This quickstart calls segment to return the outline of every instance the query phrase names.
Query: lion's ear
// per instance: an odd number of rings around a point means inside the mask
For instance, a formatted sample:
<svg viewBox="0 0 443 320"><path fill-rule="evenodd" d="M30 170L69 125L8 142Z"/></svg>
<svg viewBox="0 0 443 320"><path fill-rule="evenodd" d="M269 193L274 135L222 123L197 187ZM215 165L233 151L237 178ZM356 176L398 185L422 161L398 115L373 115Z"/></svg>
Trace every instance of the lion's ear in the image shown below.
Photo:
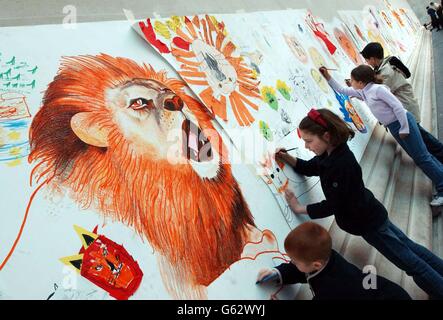
<svg viewBox="0 0 443 320"><path fill-rule="evenodd" d="M77 136L80 139L84 142L90 145L98 147L108 147L108 138L109 130L100 126L97 122L91 119L92 114L89 112L81 112L74 115L71 119L70 124L73 131Z"/></svg>

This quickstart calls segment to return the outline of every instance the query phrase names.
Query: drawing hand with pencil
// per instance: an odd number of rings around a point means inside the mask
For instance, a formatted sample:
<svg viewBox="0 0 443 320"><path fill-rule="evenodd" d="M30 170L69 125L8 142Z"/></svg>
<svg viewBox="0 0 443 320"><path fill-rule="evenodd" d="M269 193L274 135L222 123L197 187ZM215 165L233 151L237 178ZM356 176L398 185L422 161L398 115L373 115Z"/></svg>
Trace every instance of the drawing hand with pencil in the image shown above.
<svg viewBox="0 0 443 320"><path fill-rule="evenodd" d="M320 73L322 74L325 79L329 81L331 78L331 74L330 76L329 70L332 70L327 68L323 66L319 68Z"/></svg>
<svg viewBox="0 0 443 320"><path fill-rule="evenodd" d="M274 269L266 268L264 268L260 270L258 274L256 284L262 284L272 282L276 283L280 283L280 279L278 271Z"/></svg>
<svg viewBox="0 0 443 320"><path fill-rule="evenodd" d="M284 148L277 148L275 152L275 160L278 161L286 163L293 167L295 167L297 162L297 158L293 157L290 155L289 155L288 151L295 150L296 148L291 149L287 150Z"/></svg>

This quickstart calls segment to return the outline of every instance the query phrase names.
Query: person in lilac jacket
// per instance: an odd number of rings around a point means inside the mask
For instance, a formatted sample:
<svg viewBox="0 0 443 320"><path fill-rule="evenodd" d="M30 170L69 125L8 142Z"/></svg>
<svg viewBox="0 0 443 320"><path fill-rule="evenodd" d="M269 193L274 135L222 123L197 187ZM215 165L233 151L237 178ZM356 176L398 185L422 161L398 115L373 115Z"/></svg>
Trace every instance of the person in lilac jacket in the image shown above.
<svg viewBox="0 0 443 320"><path fill-rule="evenodd" d="M319 70L326 79L331 87L336 91L359 99L365 101L370 110L380 123L387 127L392 135L401 146L414 161L417 166L432 180L437 190L437 194L430 204L432 206L439 206L443 205L443 165L433 156L428 151L423 141L414 116L404 108L400 101L391 92L388 87L382 85L383 81L380 77L376 76L375 71L369 66L365 65L361 65L352 70L350 83L351 87L346 88L341 86L337 81L333 79L326 68L322 67Z"/></svg>

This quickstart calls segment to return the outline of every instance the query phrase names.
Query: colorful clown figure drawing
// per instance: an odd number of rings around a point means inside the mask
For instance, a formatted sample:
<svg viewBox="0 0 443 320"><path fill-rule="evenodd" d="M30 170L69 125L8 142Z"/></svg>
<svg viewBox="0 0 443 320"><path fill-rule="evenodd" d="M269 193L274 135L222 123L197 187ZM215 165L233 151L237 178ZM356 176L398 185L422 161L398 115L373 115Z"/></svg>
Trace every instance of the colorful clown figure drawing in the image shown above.
<svg viewBox="0 0 443 320"><path fill-rule="evenodd" d="M139 26L146 40L158 51L164 55L171 54L179 66L177 70L184 80L198 95L203 102L210 110L212 114L224 121L230 121L228 109L232 110L236 123L241 126L249 126L256 121L253 113L259 109L260 97L259 84L255 70L251 69L236 52L236 46L229 38L223 24L218 22L215 18L207 15L199 16L178 18L180 22L174 28L168 27L173 23L169 20L163 22L156 20L154 24L160 25L169 32L159 32L160 27L154 28L149 18L145 23L140 21Z"/></svg>
<svg viewBox="0 0 443 320"><path fill-rule="evenodd" d="M354 107L351 102L349 97L343 94L339 93L334 90L335 96L341 107L340 110L342 112L343 116L343 120L347 122L353 123L355 127L359 132L363 133L367 133L368 131L364 123Z"/></svg>
<svg viewBox="0 0 443 320"><path fill-rule="evenodd" d="M126 300L134 294L138 288L142 280L143 274L138 264L122 245L116 243L104 236L97 234L97 226L92 233L78 226L73 226L82 243L82 247L78 254L65 257L60 259L63 263L73 268L85 278L109 293L113 297L119 300Z"/></svg>

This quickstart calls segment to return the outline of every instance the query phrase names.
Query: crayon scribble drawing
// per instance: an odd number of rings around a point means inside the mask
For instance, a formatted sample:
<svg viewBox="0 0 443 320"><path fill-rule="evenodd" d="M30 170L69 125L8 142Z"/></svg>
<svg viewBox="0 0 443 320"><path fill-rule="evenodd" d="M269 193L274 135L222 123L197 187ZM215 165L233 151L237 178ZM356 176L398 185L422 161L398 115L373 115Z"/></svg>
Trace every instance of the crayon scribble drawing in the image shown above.
<svg viewBox="0 0 443 320"><path fill-rule="evenodd" d="M123 223L148 240L155 251L165 287L173 298L205 298L207 287L233 263L244 257L243 250L247 243L256 243L260 251L264 245L259 241L264 237L276 247L276 237L271 239L255 227L252 215L228 163L227 149L211 122L211 115L205 107L186 93L186 86L183 81L167 77L166 72L157 72L149 65L140 65L131 60L102 54L95 56L63 57L58 73L45 92L41 108L33 119L30 131L31 153L29 159L33 164L32 179L38 183L43 180L47 193L63 188L83 208L92 208L104 216ZM168 133L175 130L178 139L168 139Z"/></svg>
<svg viewBox="0 0 443 320"><path fill-rule="evenodd" d="M305 75L303 71L300 68L291 66L289 70L290 76L289 81L295 92L302 102L306 113L311 109L309 108L316 107L322 105L323 101L321 98L322 95L317 94L316 90L316 86L312 78Z"/></svg>
<svg viewBox="0 0 443 320"><path fill-rule="evenodd" d="M283 34L286 43L290 49L292 53L298 60L304 64L308 64L308 56L305 49L303 47L298 39L293 35Z"/></svg>
<svg viewBox="0 0 443 320"><path fill-rule="evenodd" d="M198 95L211 112L223 121L234 121L241 126L249 126L256 121L253 113L259 109L260 97L258 86L257 73L244 62L243 58L236 54L237 47L228 37L224 24L218 22L214 17L206 16L199 16L171 19L164 21L156 20L153 28L151 19L147 19L146 24L140 21L139 26L147 41L164 56L171 53L177 65L177 71L185 81ZM232 110L235 119L229 119L227 109Z"/></svg>
<svg viewBox="0 0 443 320"><path fill-rule="evenodd" d="M0 161L11 168L22 164L22 159L29 155L28 131L31 115L27 103L28 94L35 88L36 82L35 78L38 68L37 66L31 66L27 61L22 61L15 55L8 56L0 53Z"/></svg>
<svg viewBox="0 0 443 320"><path fill-rule="evenodd" d="M26 100L26 96L20 93L12 92L7 92L3 93L0 93L0 162L4 162L9 166L15 166L20 164L22 158L26 157L29 153L28 132L28 128L31 116L29 110Z"/></svg>

